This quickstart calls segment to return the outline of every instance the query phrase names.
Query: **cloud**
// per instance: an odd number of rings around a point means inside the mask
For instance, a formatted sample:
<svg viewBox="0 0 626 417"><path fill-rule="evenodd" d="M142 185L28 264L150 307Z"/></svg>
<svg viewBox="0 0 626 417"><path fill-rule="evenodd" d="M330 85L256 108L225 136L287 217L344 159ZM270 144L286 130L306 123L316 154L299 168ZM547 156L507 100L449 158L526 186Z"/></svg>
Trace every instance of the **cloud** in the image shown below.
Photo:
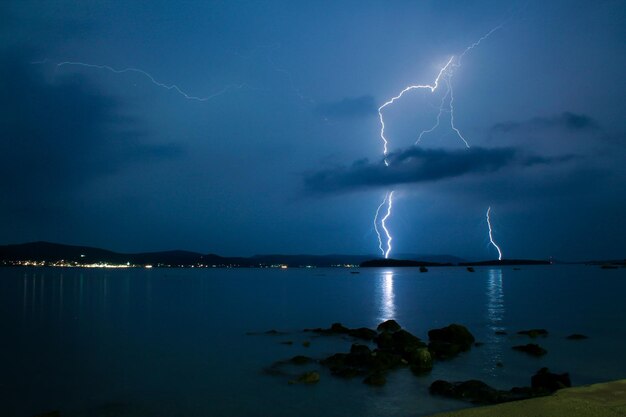
<svg viewBox="0 0 626 417"><path fill-rule="evenodd" d="M368 95L352 98L343 98L342 100L333 102L323 103L319 105L315 108L315 113L320 116L329 119L351 119L362 118L377 114L377 108L374 97Z"/></svg>
<svg viewBox="0 0 626 417"><path fill-rule="evenodd" d="M557 129L571 132L576 131L595 131L600 129L600 126L596 120L587 115L568 112L564 112L558 115L549 117L537 117L521 122L515 122L511 121L495 124L491 129L491 133L513 133L552 129Z"/></svg>
<svg viewBox="0 0 626 417"><path fill-rule="evenodd" d="M304 180L305 189L312 194L339 193L363 189L390 186L431 182L469 175L482 174L494 172L511 165L526 167L539 164L548 164L554 162L560 162L570 157L549 158L525 155L515 148L496 148L490 149L475 147L468 149L450 151L441 149L427 149L412 147L387 156L389 166L385 165L383 160L371 162L365 159L354 162L351 166L325 170L306 174Z"/></svg>
<svg viewBox="0 0 626 417"><path fill-rule="evenodd" d="M0 67L0 77L3 81L0 87L0 105L3 110L0 114L0 195L17 209L27 206L34 201L44 207L66 199L95 178L116 172L129 165L149 160L175 157L181 153L181 149L173 145L162 146L145 143L147 136L136 120L123 115L123 105L117 99L102 94L84 80L75 76L68 78L55 78L52 83L44 77L40 66L29 64L26 54L12 51L0 51L3 57Z"/></svg>

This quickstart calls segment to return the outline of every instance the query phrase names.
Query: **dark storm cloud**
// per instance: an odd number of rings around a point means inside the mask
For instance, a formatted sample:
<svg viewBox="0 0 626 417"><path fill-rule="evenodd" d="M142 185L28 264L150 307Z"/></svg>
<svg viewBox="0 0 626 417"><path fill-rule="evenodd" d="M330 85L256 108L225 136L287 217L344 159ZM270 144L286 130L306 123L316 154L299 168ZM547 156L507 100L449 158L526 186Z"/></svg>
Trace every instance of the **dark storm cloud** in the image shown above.
<svg viewBox="0 0 626 417"><path fill-rule="evenodd" d="M318 105L315 109L315 113L320 116L329 119L351 119L367 117L377 113L377 106L374 97L367 95L353 98L346 97L339 101L324 103Z"/></svg>
<svg viewBox="0 0 626 417"><path fill-rule="evenodd" d="M66 197L96 177L115 172L130 164L148 159L176 156L181 150L174 146L157 146L141 143L145 135L138 126L137 121L122 115L122 104L115 99L101 94L82 79L76 77L46 81L39 66L30 64L25 54L4 51L0 68L0 105L3 110L0 115L0 195L17 207L28 205L32 200L43 206L52 201Z"/></svg>
<svg viewBox="0 0 626 417"><path fill-rule="evenodd" d="M475 147L468 150L451 151L440 149L426 149L414 147L391 154L387 157L390 166L385 165L383 160L372 163L366 160L355 161L350 167L342 167L317 172L306 175L304 181L306 189L312 193L338 193L361 189L404 184L430 182L474 174L481 174L494 172L511 165L528 166L553 162L555 159L524 155L514 148L500 148L490 149Z"/></svg>
<svg viewBox="0 0 626 417"><path fill-rule="evenodd" d="M547 129L558 129L571 132L576 131L594 131L600 129L600 127L596 120L587 115L568 112L564 112L556 116L546 117L537 117L521 122L506 122L495 124L491 129L491 133L511 133L531 131Z"/></svg>

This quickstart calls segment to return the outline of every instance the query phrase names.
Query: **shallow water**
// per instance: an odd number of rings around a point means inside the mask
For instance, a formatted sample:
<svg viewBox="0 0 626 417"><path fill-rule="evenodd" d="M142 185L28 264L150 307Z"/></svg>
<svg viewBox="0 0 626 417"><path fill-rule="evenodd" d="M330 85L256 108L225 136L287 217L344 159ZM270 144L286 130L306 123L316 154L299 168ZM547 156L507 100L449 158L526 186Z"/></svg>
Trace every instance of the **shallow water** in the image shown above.
<svg viewBox="0 0 626 417"><path fill-rule="evenodd" d="M60 409L63 416L230 416L419 416L469 405L430 396L427 388L434 379L481 379L501 390L529 384L531 375L544 365L556 372L569 371L574 386L626 377L626 307L623 302L626 286L626 269L604 270L589 266L528 266L516 271L511 268L477 268L474 274L462 268L431 268L427 274L412 268L360 270L360 275L345 269L138 269L122 270L1 268L0 277L0 415L26 417L46 410ZM356 380L338 380L322 369L322 380L314 386L288 385L289 377L268 375L262 371L274 362L299 354L320 358L349 348L351 341L302 332L303 328L326 327L337 320L350 327L375 327L380 321L394 317L403 327L424 339L428 330L455 322L466 325L483 345L450 361L437 363L431 375L416 378L407 369L391 372L386 387L372 388ZM515 331L539 327L549 329L550 336L535 340L550 352L539 360L511 350L511 346L530 342ZM589 335L589 340L569 341L564 337L574 332ZM245 335L271 329L287 332L279 335ZM507 330L509 336L495 336L494 330ZM316 367L306 366L293 373ZM308 339L311 347L301 346Z"/></svg>

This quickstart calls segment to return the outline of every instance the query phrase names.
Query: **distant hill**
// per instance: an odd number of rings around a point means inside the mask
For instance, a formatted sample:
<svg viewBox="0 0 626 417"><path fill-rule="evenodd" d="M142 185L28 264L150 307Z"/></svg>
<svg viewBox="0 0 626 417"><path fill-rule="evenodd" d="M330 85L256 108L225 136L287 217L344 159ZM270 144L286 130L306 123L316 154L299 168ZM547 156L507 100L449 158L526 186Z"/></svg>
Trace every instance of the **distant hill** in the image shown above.
<svg viewBox="0 0 626 417"><path fill-rule="evenodd" d="M68 245L41 241L28 243L8 245L0 245L0 263L10 264L28 261L45 262L49 264L62 261L86 265L100 263L181 267L186 266L252 267L278 266L299 267L309 266L326 267L346 265L377 266L429 266L460 265L465 266L546 265L551 262L544 260L507 259L502 261L494 260L472 262L450 255L399 254L392 259L376 259L376 255L348 255L342 254L314 255L302 254L296 255L274 254L255 255L250 257L226 257L215 254L205 254L189 251L178 250L138 253L122 253L94 247ZM597 264L610 264L623 265L623 261L601 262Z"/></svg>
<svg viewBox="0 0 626 417"><path fill-rule="evenodd" d="M99 263L164 266L189 266L193 265L255 267L278 265L286 265L292 267L308 266L325 267L344 265L358 265L374 257L373 255L344 255L340 254L322 255L289 255L277 254L257 255L250 257L225 257L214 254L203 254L195 252L178 250L141 253L121 253L103 249L85 246L76 246L47 242L34 242L30 243L0 246L0 261L10 262L21 261L33 261L51 263L63 261L70 263L88 264ZM419 259L424 265L437 263L454 263L462 260L453 256L443 255L406 255L400 255L400 259Z"/></svg>

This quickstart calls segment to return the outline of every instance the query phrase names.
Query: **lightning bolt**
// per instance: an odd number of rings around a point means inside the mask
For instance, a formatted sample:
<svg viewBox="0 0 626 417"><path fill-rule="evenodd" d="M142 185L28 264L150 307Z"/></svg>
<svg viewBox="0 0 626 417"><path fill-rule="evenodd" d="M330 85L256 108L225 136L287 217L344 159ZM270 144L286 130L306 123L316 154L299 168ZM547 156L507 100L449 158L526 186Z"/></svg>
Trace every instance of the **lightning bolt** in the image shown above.
<svg viewBox="0 0 626 417"><path fill-rule="evenodd" d="M116 69L110 66L73 61L64 61L56 64L57 69L64 66L77 66L94 69L106 70L115 74L134 73L138 73L150 81L154 85L167 90L173 91L188 100L203 102L206 102L227 92L236 89L253 88L244 83L228 85L214 93L207 96L198 96L192 95L183 90L175 84L166 84L157 80L153 75L139 68L129 67L121 69ZM33 62L33 64L39 64L47 62L47 60L43 60L45 61Z"/></svg>
<svg viewBox="0 0 626 417"><path fill-rule="evenodd" d="M402 90L400 93L390 99L379 107L378 110L379 119L381 127L380 132L380 137L383 142L383 148L384 162L386 166L389 166L386 157L388 153L388 141L385 135L385 126L383 114L383 110L388 106L392 104L406 93L413 90L420 89L429 89L432 93L438 88L440 79L451 64L455 56L452 56L443 68L441 68L433 84L411 85Z"/></svg>
<svg viewBox="0 0 626 417"><path fill-rule="evenodd" d="M498 253L498 260L502 260L502 253L500 248L495 242L493 239L491 222L490 221L490 215L491 207L489 207L487 211L486 216L488 226L490 243L497 249Z"/></svg>
<svg viewBox="0 0 626 417"><path fill-rule="evenodd" d="M378 228L378 220L381 208L384 206L387 201L389 193L387 193L384 198L384 199L378 207L376 211L375 217L374 220L374 228L377 235L378 241L379 250L380 250L382 255L384 256L385 255L385 251L383 248L383 244L380 232Z"/></svg>
<svg viewBox="0 0 626 417"><path fill-rule="evenodd" d="M461 67L462 58L470 51L481 44L481 42L490 37L493 33L502 28L503 24L500 24L492 29L476 41L471 44L462 51L457 57L451 56L447 62L440 70L432 84L425 84L409 85L384 103L378 109L378 113L380 124L380 137L383 143L383 159L385 166L389 167L389 162L387 158L388 152L389 142L385 135L385 126L383 110L398 100L406 93L413 90L430 90L431 94L437 90L441 82L445 83L446 90L441 100L438 113L434 124L431 128L423 130L418 136L415 144L419 143L425 135L432 132L439 127L441 121L441 117L444 112L449 112L450 116L450 127L462 141L467 148L470 148L469 143L455 124L454 111L454 93L452 81L455 71ZM378 208L375 215L374 222L376 232L378 237L379 247L386 260L391 250L391 244L392 238L385 224L386 220L391 216L392 208L392 198L394 191L390 191ZM388 206L386 214L381 221L381 225L387 237L387 249L383 250L381 235L377 226L380 210L387 201ZM497 248L501 258L501 253L499 248L492 242ZM491 237L491 227L490 229L490 239Z"/></svg>
<svg viewBox="0 0 626 417"><path fill-rule="evenodd" d="M387 211L386 215L382 218L381 222L381 226L386 234L387 240L387 249L384 254L385 259L387 259L392 249L391 243L392 237L389 232L386 226L386 221L390 216L392 211L392 207L393 197L394 191L391 191L387 200L388 202Z"/></svg>

